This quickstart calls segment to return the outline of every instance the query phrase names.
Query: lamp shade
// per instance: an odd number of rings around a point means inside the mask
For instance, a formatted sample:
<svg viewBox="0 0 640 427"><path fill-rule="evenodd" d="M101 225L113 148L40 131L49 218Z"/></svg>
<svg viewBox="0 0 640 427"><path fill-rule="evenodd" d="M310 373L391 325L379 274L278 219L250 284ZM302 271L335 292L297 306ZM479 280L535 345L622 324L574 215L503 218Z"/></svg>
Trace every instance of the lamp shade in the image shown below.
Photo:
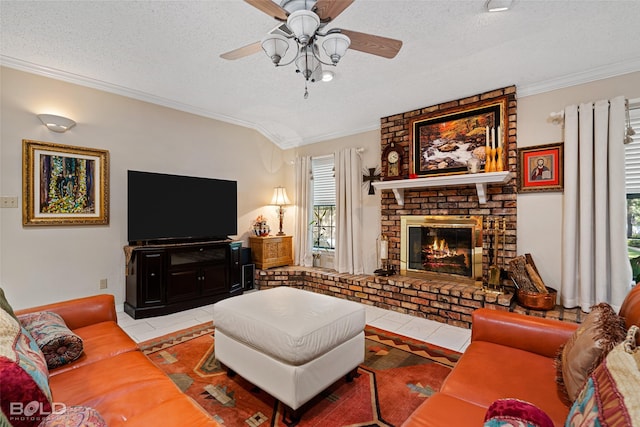
<svg viewBox="0 0 640 427"><path fill-rule="evenodd" d="M287 51L289 47L289 43L286 37L282 36L278 34L269 34L262 39L261 44L262 48L266 54L271 59L274 64L278 65L280 61Z"/></svg>
<svg viewBox="0 0 640 427"><path fill-rule="evenodd" d="M305 79L315 81L314 79L318 74L314 74L320 66L320 63L316 57L313 53L310 47L303 47L298 57L295 62L297 68L300 73L302 73Z"/></svg>
<svg viewBox="0 0 640 427"><path fill-rule="evenodd" d="M273 196L271 201L271 205L282 206L292 204L287 196L285 187L275 187L274 190Z"/></svg>
<svg viewBox="0 0 640 427"><path fill-rule="evenodd" d="M320 24L320 20L317 14L311 11L305 10L297 10L289 15L287 21L287 25L294 34L301 44L306 45L314 36Z"/></svg>
<svg viewBox="0 0 640 427"><path fill-rule="evenodd" d="M338 33L334 33L326 36L324 41L322 45L326 53L332 60L333 64L337 64L339 61L345 54L351 42L348 36Z"/></svg>
<svg viewBox="0 0 640 427"><path fill-rule="evenodd" d="M76 122L68 118L60 116L47 114L40 114L37 116L45 126L49 129L55 132L61 133L66 131L76 125Z"/></svg>

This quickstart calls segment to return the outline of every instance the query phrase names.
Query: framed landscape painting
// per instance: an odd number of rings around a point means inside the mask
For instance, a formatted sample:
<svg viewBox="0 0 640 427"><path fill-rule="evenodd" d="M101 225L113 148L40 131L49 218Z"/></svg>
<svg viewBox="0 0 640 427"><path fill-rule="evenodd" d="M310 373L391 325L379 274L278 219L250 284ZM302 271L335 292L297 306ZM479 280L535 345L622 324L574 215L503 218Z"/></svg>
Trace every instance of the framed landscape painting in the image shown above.
<svg viewBox="0 0 640 427"><path fill-rule="evenodd" d="M410 173L416 176L423 176L467 173L467 164L472 158L476 158L481 165L480 169L484 169L485 159L485 150L488 142L495 147L500 143L504 144L508 141L507 134L507 97L501 97L487 101L483 101L439 111L418 117L411 122L412 140L412 147L410 153Z"/></svg>
<svg viewBox="0 0 640 427"><path fill-rule="evenodd" d="M109 151L28 140L23 140L23 225L103 225L109 223Z"/></svg>
<svg viewBox="0 0 640 427"><path fill-rule="evenodd" d="M519 157L518 176L519 174L519 192L526 192L563 191L563 143L550 144L520 148L518 149Z"/></svg>

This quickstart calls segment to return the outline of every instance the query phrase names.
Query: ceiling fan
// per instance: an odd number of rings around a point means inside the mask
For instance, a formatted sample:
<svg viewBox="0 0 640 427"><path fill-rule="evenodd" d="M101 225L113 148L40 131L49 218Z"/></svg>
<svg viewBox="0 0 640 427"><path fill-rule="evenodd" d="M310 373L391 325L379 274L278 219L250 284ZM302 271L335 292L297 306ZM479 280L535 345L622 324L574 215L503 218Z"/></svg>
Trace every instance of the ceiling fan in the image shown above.
<svg viewBox="0 0 640 427"><path fill-rule="evenodd" d="M326 26L355 1L353 0L282 0L280 5L271 0L244 0L249 4L274 18L281 23L269 32L262 40L222 54L221 59L236 60L257 53L262 48L276 66L285 66L295 62L298 72L302 74L306 81L314 82L322 78L322 65L336 66L348 48L390 59L395 57L402 46L402 41L355 31L337 28L325 30ZM296 50L295 55L290 55L288 60L283 61L292 40ZM323 56L318 46L322 39ZM309 95L305 89L305 98Z"/></svg>

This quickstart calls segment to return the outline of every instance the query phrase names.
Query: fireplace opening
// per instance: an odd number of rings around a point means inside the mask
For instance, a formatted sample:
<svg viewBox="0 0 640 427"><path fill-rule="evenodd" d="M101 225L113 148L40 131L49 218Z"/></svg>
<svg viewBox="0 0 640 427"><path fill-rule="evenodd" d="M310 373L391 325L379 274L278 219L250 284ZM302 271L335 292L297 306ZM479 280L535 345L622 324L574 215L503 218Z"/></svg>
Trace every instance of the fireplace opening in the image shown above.
<svg viewBox="0 0 640 427"><path fill-rule="evenodd" d="M447 278L466 283L481 281L482 273L482 221L480 217L440 216L401 216L401 244L400 273L405 275Z"/></svg>
<svg viewBox="0 0 640 427"><path fill-rule="evenodd" d="M415 226L409 228L409 247L408 262L410 270L421 270L438 273L454 274L472 278L471 258L472 254L472 230L467 228L455 228L451 229L435 227Z"/></svg>

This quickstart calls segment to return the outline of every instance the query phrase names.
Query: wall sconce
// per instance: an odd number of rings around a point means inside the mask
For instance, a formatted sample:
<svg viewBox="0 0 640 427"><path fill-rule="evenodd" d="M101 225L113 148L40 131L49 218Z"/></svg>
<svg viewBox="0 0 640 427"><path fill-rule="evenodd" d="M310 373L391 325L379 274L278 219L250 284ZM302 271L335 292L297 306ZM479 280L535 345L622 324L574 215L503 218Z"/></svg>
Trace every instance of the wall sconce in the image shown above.
<svg viewBox="0 0 640 427"><path fill-rule="evenodd" d="M39 114L37 116L46 127L52 131L56 132L61 133L65 132L71 128L76 125L76 122L68 118L60 116L47 114Z"/></svg>
<svg viewBox="0 0 640 427"><path fill-rule="evenodd" d="M279 224L279 231L276 236L282 236L286 234L283 231L283 220L285 211L284 206L291 204L291 203L287 196L285 187L275 187L274 190L273 196L271 201L271 205L278 206Z"/></svg>

